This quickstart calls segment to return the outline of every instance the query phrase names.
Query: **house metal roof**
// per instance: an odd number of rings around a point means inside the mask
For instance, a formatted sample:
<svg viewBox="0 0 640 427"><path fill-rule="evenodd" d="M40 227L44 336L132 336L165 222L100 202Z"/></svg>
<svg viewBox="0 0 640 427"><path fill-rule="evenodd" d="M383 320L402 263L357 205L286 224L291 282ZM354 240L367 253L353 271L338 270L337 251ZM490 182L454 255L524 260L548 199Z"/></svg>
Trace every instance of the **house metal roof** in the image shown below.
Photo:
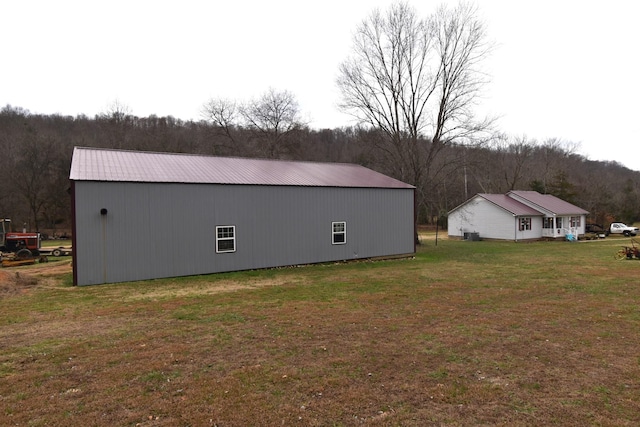
<svg viewBox="0 0 640 427"><path fill-rule="evenodd" d="M308 162L208 156L198 155L134 151L75 147L71 164L70 179L78 181L150 182L167 183L239 184L250 185L301 186L344 187L385 188L415 188L410 185L367 168L355 164Z"/></svg>
<svg viewBox="0 0 640 427"><path fill-rule="evenodd" d="M495 194L479 193L478 196L483 198L509 212L516 216L539 216L543 214L541 212L522 203L512 198L505 194Z"/></svg>
<svg viewBox="0 0 640 427"><path fill-rule="evenodd" d="M510 191L507 195L511 194L524 200L542 209L550 212L556 215L565 215L588 214L588 211L574 205L552 195L546 194L542 194L536 191Z"/></svg>
<svg viewBox="0 0 640 427"><path fill-rule="evenodd" d="M565 215L577 215L588 214L588 211L574 205L551 195L545 194L541 194L535 191L514 191L503 194L477 193L474 197L480 197L511 213L515 216ZM467 204L472 199L469 199L457 207L451 210L450 213Z"/></svg>

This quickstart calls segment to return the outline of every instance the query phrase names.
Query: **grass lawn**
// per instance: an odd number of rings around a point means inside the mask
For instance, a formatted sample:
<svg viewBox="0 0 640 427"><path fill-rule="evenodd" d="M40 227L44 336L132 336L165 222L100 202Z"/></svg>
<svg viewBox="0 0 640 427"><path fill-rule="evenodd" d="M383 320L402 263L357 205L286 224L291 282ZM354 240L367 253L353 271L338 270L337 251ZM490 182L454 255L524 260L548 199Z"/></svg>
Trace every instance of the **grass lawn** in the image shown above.
<svg viewBox="0 0 640 427"><path fill-rule="evenodd" d="M41 426L348 426L503 425L634 426L640 424L640 260L614 260L615 251L631 239L609 238L600 241L527 243L439 241L425 240L414 259L331 264L77 288L72 286L68 260L41 266L0 271L0 425Z"/></svg>

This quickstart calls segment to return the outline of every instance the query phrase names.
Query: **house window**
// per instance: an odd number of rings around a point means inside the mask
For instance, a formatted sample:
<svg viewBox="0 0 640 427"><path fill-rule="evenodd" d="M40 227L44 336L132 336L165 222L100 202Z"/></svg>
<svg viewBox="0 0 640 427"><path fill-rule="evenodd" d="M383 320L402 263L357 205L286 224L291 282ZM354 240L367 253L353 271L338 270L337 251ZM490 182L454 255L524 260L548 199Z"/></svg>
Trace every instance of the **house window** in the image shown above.
<svg viewBox="0 0 640 427"><path fill-rule="evenodd" d="M216 226L216 253L224 253L235 252L236 248L235 241L235 226Z"/></svg>
<svg viewBox="0 0 640 427"><path fill-rule="evenodd" d="M571 217L570 220L571 227L576 227L574 228L580 227L581 223L581 217L579 216L575 216L577 217Z"/></svg>
<svg viewBox="0 0 640 427"><path fill-rule="evenodd" d="M332 222L332 244L336 245L339 244L346 244L346 222L342 221L340 222Z"/></svg>
<svg viewBox="0 0 640 427"><path fill-rule="evenodd" d="M553 222L554 222L552 217L546 217L544 218L543 219L543 229L553 229Z"/></svg>
<svg viewBox="0 0 640 427"><path fill-rule="evenodd" d="M520 218L519 223L519 229L520 231L531 230L531 218L529 217L525 218Z"/></svg>

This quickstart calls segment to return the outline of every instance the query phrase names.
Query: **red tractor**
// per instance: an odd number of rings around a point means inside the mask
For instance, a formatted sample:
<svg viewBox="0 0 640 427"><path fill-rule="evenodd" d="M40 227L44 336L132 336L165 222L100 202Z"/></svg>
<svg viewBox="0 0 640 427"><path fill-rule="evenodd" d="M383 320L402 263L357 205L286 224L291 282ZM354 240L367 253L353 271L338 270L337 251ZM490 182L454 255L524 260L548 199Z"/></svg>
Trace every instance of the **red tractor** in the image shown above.
<svg viewBox="0 0 640 427"><path fill-rule="evenodd" d="M36 232L30 233L21 233L11 231L11 219L0 219L0 252L14 253L15 258L24 259L40 256L41 241L40 234Z"/></svg>

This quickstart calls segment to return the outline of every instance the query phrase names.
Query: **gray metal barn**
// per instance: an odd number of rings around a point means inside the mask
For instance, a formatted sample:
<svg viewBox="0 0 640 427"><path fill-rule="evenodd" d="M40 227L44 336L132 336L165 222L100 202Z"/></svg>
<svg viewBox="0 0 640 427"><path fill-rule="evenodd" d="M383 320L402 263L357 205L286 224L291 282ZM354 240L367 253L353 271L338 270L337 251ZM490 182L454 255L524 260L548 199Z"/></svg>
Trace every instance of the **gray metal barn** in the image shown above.
<svg viewBox="0 0 640 427"><path fill-rule="evenodd" d="M359 165L236 158L85 148L75 147L70 175L72 193L74 285L87 285L344 260L411 254L415 252L414 187Z"/></svg>

